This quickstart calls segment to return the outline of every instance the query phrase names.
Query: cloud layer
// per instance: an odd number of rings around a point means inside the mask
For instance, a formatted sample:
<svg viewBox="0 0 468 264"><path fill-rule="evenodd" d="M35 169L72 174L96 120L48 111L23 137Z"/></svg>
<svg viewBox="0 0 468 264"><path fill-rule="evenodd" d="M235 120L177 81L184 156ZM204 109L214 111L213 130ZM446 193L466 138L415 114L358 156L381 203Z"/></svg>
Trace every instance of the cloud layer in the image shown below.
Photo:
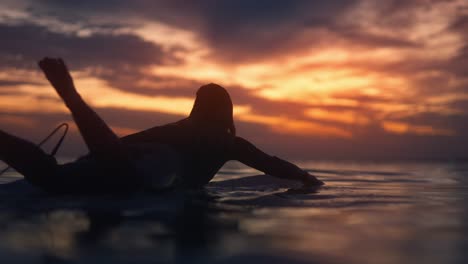
<svg viewBox="0 0 468 264"><path fill-rule="evenodd" d="M4 36L0 42L0 112L1 128L29 138L38 137L28 132L69 119L67 112L35 67L36 60L44 56L59 56L66 59L84 97L122 134L177 120L189 112L196 89L204 83L215 82L227 87L236 105L236 116L240 132L267 150L297 158L468 158L468 151L461 146L467 141L468 100L468 4L464 1L357 1L196 1L123 1L119 0L89 1L22 0L5 2L0 10L0 35ZM75 141L68 151L72 153L83 151Z"/></svg>

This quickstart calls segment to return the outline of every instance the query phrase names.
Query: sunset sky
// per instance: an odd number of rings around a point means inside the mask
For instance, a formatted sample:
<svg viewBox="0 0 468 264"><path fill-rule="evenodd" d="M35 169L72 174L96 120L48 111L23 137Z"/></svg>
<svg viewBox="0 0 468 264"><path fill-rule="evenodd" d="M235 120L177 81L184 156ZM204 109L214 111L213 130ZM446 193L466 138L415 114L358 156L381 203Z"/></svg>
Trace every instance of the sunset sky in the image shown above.
<svg viewBox="0 0 468 264"><path fill-rule="evenodd" d="M78 90L88 103L121 135L178 120L189 114L196 91L201 85L213 82L227 88L235 104L235 115L238 133L272 154L293 159L326 158L375 159L468 158L468 1L389 1L282 1L278 0L194 1L163 0L159 1L89 0L71 1L49 0L0 0L0 129L16 134L36 142L43 137L59 123L72 121L67 110L36 66L37 60L45 56L63 57L72 72ZM70 156L86 153L85 147L74 128L61 153Z"/></svg>

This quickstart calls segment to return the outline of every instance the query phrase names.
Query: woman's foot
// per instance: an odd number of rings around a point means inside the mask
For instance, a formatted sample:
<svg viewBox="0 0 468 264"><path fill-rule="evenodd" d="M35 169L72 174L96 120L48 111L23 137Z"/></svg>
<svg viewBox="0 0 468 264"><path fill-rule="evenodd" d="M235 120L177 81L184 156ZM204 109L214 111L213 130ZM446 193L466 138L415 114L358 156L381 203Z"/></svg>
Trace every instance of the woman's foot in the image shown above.
<svg viewBox="0 0 468 264"><path fill-rule="evenodd" d="M61 98L68 98L77 94L74 85L72 78L65 64L62 59L58 58L49 58L47 57L41 60L37 63L44 73L46 77L52 85L57 92Z"/></svg>

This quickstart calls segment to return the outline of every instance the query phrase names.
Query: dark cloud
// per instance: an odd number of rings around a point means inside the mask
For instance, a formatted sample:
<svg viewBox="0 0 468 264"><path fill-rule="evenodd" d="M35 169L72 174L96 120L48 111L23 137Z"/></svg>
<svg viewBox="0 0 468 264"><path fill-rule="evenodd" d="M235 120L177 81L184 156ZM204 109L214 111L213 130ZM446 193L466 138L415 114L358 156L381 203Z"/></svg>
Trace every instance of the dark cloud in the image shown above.
<svg viewBox="0 0 468 264"><path fill-rule="evenodd" d="M390 115L389 121L401 122L416 126L428 126L432 127L436 129L444 129L449 130L455 132L455 136L462 138L468 136L468 112L462 113L454 113L450 114L435 112L422 112L410 115L402 117L392 118ZM468 101L461 101L454 103L456 104L463 105L464 107L468 106Z"/></svg>
<svg viewBox="0 0 468 264"><path fill-rule="evenodd" d="M467 115L466 117L468 120L468 99L459 99L461 100L456 100L454 101L450 104L449 105L455 109L459 111L465 113L463 114ZM468 131L467 129L467 133L468 135ZM468 92L468 89L467 90Z"/></svg>
<svg viewBox="0 0 468 264"><path fill-rule="evenodd" d="M449 24L448 30L459 33L464 40L465 45L459 50L457 55L455 56L444 65L443 66L446 70L454 74L459 77L464 78L468 78L468 19L468 15L458 15L454 21L450 26ZM465 6L465 9L468 9L468 6ZM468 92L468 88L466 91Z"/></svg>
<svg viewBox="0 0 468 264"><path fill-rule="evenodd" d="M289 52L326 46L331 42L349 46L365 47L388 46L404 47L416 45L410 41L388 36L368 33L364 29L341 23L342 18L350 8L354 8L358 1L345 0L317 1L296 0L290 1L272 0L251 1L247 0L231 1L219 1L209 0L193 2L181 1L134 1L130 4L126 1L53 1L40 1L41 5L33 4L36 8L56 11L53 15L66 19L70 18L66 15L71 12L80 14L84 17L95 17L102 14L108 17L108 13L115 13L116 18L145 18L140 22L149 21L162 22L197 32L201 40L208 44L214 51L213 56L219 58L228 63L276 58Z"/></svg>
<svg viewBox="0 0 468 264"><path fill-rule="evenodd" d="M449 27L449 29L460 32L461 33L467 33L468 31L468 15L459 15ZM463 35L468 38L467 34Z"/></svg>
<svg viewBox="0 0 468 264"><path fill-rule="evenodd" d="M320 29L329 27L348 7L353 5L353 1L253 1L243 0L241 1L219 1L218 5L207 2L203 8L197 11L199 16L204 22L199 31L208 44L217 51L215 55L229 61L268 59L285 53L292 50L309 47L319 46L324 44L319 37L321 33Z"/></svg>
<svg viewBox="0 0 468 264"><path fill-rule="evenodd" d="M185 97L189 97L194 96L198 88L205 83L200 82L188 79L173 77L152 75L146 74L144 70L140 71L134 71L120 72L117 75L114 71L96 72L95 76L107 81L110 86L117 89L128 92L151 96Z"/></svg>
<svg viewBox="0 0 468 264"><path fill-rule="evenodd" d="M156 44L145 41L136 35L128 34L106 34L100 33L82 37L72 34L64 34L53 32L44 27L30 24L10 25L0 25L0 35L5 36L0 43L0 68L6 71L15 69L37 70L37 61L44 56L63 57L71 70L86 70L90 75L107 81L113 86L135 93L148 93L142 88L132 84L149 77L145 73L148 66L181 63L174 55ZM37 84L33 82L17 80L0 80L0 86L3 94L15 94L14 86L25 84ZM135 87L134 91L128 90ZM179 89L172 90L181 92Z"/></svg>
<svg viewBox="0 0 468 264"><path fill-rule="evenodd" d="M361 26L359 14L353 16L354 21L349 21L350 17L346 17L349 11L362 8L362 1L354 0L311 1L303 0L282 1L278 0L268 0L252 1L248 0L228 1L205 0L193 2L178 0L167 0L151 1L147 0L135 1L112 0L94 1L86 0L78 1L41 0L43 1L32 1L30 10L41 15L47 14L68 22L79 22L91 27L111 21L111 25L125 27L124 21L132 21L133 25L147 21L162 22L198 33L201 39L213 49L213 56L227 63L232 63L277 58L281 56L306 49L319 48L332 44L355 48L395 47L400 48L418 47L419 44L399 36L383 33L369 32L367 26ZM411 1L385 0L373 3L372 10L379 19L373 22L375 26L389 29L409 27L417 23L413 10L430 11L438 1ZM466 18L458 13L453 16L460 16L449 30L466 31Z"/></svg>
<svg viewBox="0 0 468 264"><path fill-rule="evenodd" d="M18 81L4 80L0 80L0 87L8 87L22 85L35 85L39 84L37 82L25 81Z"/></svg>
<svg viewBox="0 0 468 264"><path fill-rule="evenodd" d="M467 44L459 51L458 55L454 57L451 61L448 62L446 66L447 66L446 69L454 74L459 77L464 78L468 78L468 38L467 40Z"/></svg>
<svg viewBox="0 0 468 264"><path fill-rule="evenodd" d="M90 36L80 37L70 34L63 34L51 32L46 28L40 26L29 24L21 25L0 25L0 35L4 36L0 42L0 67L7 68L15 67L22 68L36 68L35 63L37 60L45 56L62 57L71 62L74 69L93 68L98 68L102 70L113 70L132 71L148 65L158 64L173 63L178 61L175 57L170 54L165 53L162 48L153 43L145 41L137 36L130 34L121 34L117 35L107 34L94 34Z"/></svg>

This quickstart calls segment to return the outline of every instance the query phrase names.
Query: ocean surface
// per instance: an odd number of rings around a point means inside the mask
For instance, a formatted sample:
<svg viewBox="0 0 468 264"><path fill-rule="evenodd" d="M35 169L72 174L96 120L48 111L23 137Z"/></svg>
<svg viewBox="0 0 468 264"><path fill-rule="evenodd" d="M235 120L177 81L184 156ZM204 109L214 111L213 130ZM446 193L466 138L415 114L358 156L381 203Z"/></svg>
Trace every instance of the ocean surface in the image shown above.
<svg viewBox="0 0 468 264"><path fill-rule="evenodd" d="M51 196L33 188L22 180L20 175L12 171L0 176L0 263L468 263L468 163L452 162L355 162L309 161L297 163L326 182L325 186L315 190L298 191L299 184L263 175L238 163L228 163L203 191L180 193L145 194L129 197L89 197Z"/></svg>

